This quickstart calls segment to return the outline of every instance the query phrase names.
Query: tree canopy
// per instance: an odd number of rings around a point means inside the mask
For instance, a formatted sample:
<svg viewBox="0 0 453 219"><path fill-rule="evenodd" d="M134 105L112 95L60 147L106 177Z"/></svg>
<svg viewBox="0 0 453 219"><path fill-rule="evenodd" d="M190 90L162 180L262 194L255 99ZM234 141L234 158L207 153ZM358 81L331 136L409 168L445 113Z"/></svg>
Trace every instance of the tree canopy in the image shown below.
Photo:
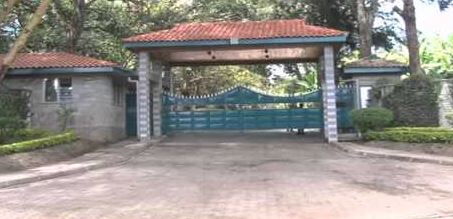
<svg viewBox="0 0 453 219"><path fill-rule="evenodd" d="M133 69L137 66L134 54L124 48L122 44L122 39L129 36L150 31L169 28L178 23L189 22L256 20L302 18L311 24L329 27L349 32L348 46L343 50L344 55L355 50L360 46L357 12L357 0L215 0L194 0L190 1L174 0L161 0L157 1L141 0L54 0L39 26L31 35L23 51L28 52L57 51L64 51L77 53L117 62L128 68ZM41 0L22 1L13 8L5 23L0 28L0 53L5 53L23 30L29 18L40 4ZM398 29L388 23L396 22L394 15L376 10L371 15L387 21L379 25L372 26L372 47L390 51L399 42L403 41ZM272 82L269 69L264 64L255 66L221 67L201 67L197 69L186 69L185 72L204 71L233 71L254 73L265 78L268 83ZM290 78L302 80L304 71L294 65L285 65L282 70ZM452 0L424 0L428 2L437 2L442 9L446 8L452 4ZM0 0L0 10L7 9L8 0ZM371 1L381 2L386 0L363 0L367 7Z"/></svg>

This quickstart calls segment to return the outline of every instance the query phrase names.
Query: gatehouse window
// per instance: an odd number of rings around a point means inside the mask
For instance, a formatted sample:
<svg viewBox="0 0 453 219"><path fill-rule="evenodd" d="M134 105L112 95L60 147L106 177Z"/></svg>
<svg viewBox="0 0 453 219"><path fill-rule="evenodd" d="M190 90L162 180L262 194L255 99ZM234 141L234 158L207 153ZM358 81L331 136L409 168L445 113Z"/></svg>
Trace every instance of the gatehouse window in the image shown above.
<svg viewBox="0 0 453 219"><path fill-rule="evenodd" d="M124 101L123 94L123 88L121 84L116 82L114 82L113 87L113 104L116 106L122 106Z"/></svg>
<svg viewBox="0 0 453 219"><path fill-rule="evenodd" d="M371 101L371 97L370 92L371 92L372 86L360 86L360 106L361 108L365 108L369 107Z"/></svg>
<svg viewBox="0 0 453 219"><path fill-rule="evenodd" d="M50 77L44 79L44 101L47 102L68 102L72 101L72 79L69 77Z"/></svg>

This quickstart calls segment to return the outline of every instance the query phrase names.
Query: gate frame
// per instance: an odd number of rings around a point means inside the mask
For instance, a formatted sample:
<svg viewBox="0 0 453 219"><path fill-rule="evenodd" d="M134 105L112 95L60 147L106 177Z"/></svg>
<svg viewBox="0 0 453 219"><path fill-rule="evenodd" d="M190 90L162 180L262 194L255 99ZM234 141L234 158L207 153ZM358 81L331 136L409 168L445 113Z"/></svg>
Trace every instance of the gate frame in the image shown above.
<svg viewBox="0 0 453 219"><path fill-rule="evenodd" d="M286 104L309 103L315 103L322 104L322 92L320 89L302 94L296 95L277 95L264 92L258 89L245 86L239 85L224 90L215 94L200 96L181 96L165 92L163 95L164 113L164 123L165 131L198 130L235 130L256 129L272 129L323 128L323 118L322 107L310 108L288 108L256 109L242 109L244 105L265 104ZM193 106L195 105L204 106L209 105L224 106L227 105L241 105L240 109L206 110L197 111L191 110L181 110L172 111L171 109L175 107ZM304 113L303 116L308 116L312 118L319 113L319 120L314 121L310 120L295 121L290 118L296 113L294 119L298 118L297 112ZM190 119L191 128L180 128L172 129L170 125L182 125L186 126L189 123L178 121L181 119ZM254 126L245 125L245 119L255 118ZM227 118L236 119L240 122L239 126L227 122ZM222 118L220 122L215 123L215 127L212 127L211 119L213 114L216 119ZM260 124L259 120L273 118L272 124L264 122ZM283 121L277 120L273 117L288 117ZM202 118L206 120L203 122L195 122ZM313 122L320 122L320 125L313 125ZM177 124L172 122L173 119L178 120ZM220 117L219 113L224 115Z"/></svg>

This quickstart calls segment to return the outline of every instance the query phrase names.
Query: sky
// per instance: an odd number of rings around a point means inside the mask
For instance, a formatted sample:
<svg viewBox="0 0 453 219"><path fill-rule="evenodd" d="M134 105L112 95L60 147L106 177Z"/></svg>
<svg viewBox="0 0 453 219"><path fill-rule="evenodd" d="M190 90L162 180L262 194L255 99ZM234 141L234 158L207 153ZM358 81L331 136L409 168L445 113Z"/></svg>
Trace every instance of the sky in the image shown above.
<svg viewBox="0 0 453 219"><path fill-rule="evenodd" d="M441 12L436 4L429 4L423 3L419 1L416 1L416 6L417 22L418 28L422 33L424 35L433 35L437 34L441 36L445 36L453 34L453 8L450 8Z"/></svg>
<svg viewBox="0 0 453 219"><path fill-rule="evenodd" d="M438 35L444 37L453 34L453 7L443 11L440 10L437 4L433 3L424 3L419 0L415 0L416 13L417 25L418 30L422 33L422 38L425 37ZM384 11L388 11L393 8L394 4L389 3L381 8ZM400 27L404 29L404 23L402 19L400 19ZM377 21L377 25L379 25L379 21ZM402 3L399 0L398 3Z"/></svg>

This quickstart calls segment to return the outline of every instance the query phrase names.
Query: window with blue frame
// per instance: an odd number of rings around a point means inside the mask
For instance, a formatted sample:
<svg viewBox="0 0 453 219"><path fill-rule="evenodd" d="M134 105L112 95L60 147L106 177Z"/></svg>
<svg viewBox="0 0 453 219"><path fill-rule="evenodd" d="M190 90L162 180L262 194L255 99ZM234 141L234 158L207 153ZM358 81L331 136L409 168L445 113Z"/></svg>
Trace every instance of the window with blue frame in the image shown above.
<svg viewBox="0 0 453 219"><path fill-rule="evenodd" d="M68 102L72 101L72 88L73 90L72 83L72 79L69 77L50 77L44 79L44 101L47 102Z"/></svg>

